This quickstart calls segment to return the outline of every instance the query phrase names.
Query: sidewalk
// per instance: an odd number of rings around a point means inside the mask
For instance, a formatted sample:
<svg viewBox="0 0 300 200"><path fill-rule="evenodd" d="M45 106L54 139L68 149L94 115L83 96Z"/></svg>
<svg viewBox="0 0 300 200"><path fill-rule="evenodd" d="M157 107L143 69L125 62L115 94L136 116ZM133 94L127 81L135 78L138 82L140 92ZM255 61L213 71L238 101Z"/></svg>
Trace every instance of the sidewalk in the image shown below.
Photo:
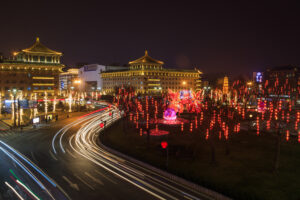
<svg viewBox="0 0 300 200"><path fill-rule="evenodd" d="M14 127L9 124L5 122L8 120L0 120L0 138L3 137L11 136L16 134L25 133L28 131L33 130L37 130L44 127L51 126L52 124L52 123L56 122L55 117L56 114L58 114L58 121L63 120L68 118L68 114L70 118L71 117L80 113L83 113L81 112L72 112L70 113L66 112L63 112L59 113L50 113L48 114L53 114L53 119L47 122L43 119L43 115L39 115L41 119L40 123L36 124L30 124L26 126L21 127L17 127L13 128ZM35 129L34 127L35 125Z"/></svg>

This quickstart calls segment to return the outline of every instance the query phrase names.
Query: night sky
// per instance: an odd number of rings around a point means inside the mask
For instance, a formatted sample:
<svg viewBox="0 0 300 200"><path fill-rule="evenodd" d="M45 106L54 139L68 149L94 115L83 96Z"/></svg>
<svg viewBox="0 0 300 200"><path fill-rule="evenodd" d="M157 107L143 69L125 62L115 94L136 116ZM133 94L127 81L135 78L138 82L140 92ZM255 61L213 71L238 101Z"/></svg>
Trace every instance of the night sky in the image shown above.
<svg viewBox="0 0 300 200"><path fill-rule="evenodd" d="M125 64L143 55L145 49L149 50L149 55L165 62L165 67L174 68L200 68L204 73L225 72L229 75L237 75L263 69L269 66L275 66L289 64L300 65L300 28L299 5L285 1L276 1L265 3L250 1L242 3L230 3L230 1L208 1L204 3L188 1L171 2L159 1L102 1L70 1L66 3L59 1L39 1L35 2L29 1L12 2L1 1L0 17L1 21L0 36L0 52L7 56L13 51L26 48L33 44L36 36L40 37L41 42L50 48L64 53L62 62L66 65L72 67L81 62L105 64L118 63Z"/></svg>

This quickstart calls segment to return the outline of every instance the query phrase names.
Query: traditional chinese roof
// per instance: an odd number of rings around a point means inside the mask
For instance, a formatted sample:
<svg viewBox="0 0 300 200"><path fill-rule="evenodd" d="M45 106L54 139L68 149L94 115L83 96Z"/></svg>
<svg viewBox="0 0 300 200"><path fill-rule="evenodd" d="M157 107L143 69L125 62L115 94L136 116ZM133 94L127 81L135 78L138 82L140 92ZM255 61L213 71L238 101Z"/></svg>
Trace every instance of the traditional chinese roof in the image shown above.
<svg viewBox="0 0 300 200"><path fill-rule="evenodd" d="M148 55L148 51L146 49L145 54L145 55L140 58L133 61L129 62L129 64L146 63L151 63L163 65L164 63L164 62L154 59Z"/></svg>
<svg viewBox="0 0 300 200"><path fill-rule="evenodd" d="M25 53L40 54L47 54L58 55L62 55L62 53L60 52L55 51L48 48L41 43L38 37L37 36L36 40L35 44L34 44L30 47L26 49L24 49L21 51Z"/></svg>

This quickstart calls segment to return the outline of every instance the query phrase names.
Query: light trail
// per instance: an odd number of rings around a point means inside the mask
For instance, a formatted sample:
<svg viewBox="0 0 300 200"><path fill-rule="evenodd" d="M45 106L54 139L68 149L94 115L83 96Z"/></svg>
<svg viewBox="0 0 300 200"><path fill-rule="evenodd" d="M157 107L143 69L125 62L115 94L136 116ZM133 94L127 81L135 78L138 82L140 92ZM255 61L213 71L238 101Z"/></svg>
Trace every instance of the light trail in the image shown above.
<svg viewBox="0 0 300 200"><path fill-rule="evenodd" d="M46 190L45 186L36 178L34 174L31 173L29 169L25 166L18 160L15 158L8 152L1 147L0 148L1 152L2 151L14 161L18 166L22 168L25 172L26 173L44 190Z"/></svg>
<svg viewBox="0 0 300 200"><path fill-rule="evenodd" d="M172 199L176 200L185 198L187 196L192 199L200 199L184 191L180 188L188 189L186 190L201 195L198 192L179 184L143 167L142 167L108 152L102 148L97 144L97 140L101 131L102 131L112 124L121 117L120 111L114 106L110 106L109 108L103 109L99 112L88 114L69 124L64 127L58 132L55 135L52 141L52 148L54 153L57 153L55 142L58 138L60 148L63 153L64 145L69 145L71 149L79 155L94 163L102 168L133 185L158 199ZM77 132L69 137L67 142L63 143L62 141L65 134L70 128L80 124L80 127ZM99 127L99 124L106 121L104 128ZM153 175L159 177L160 179L151 176ZM113 117L109 114L113 112ZM201 196L205 196L202 193Z"/></svg>
<svg viewBox="0 0 300 200"><path fill-rule="evenodd" d="M24 200L20 194L7 182L4 183L16 194L16 195L20 200Z"/></svg>
<svg viewBox="0 0 300 200"><path fill-rule="evenodd" d="M20 173L19 175L22 177L28 177L33 181L28 183L33 187L31 187L34 191L38 191L42 193L43 198L55 200L54 196L58 196L59 199L70 199L66 193L49 177L38 167L27 158L16 150L7 144L0 140L0 152L3 152L3 155L6 155L9 160L13 162L14 166ZM25 192L31 197L35 199L42 199L36 195L33 191L20 180L12 169L9 169L10 173L17 179L15 181L13 177L11 177L20 188Z"/></svg>
<svg viewBox="0 0 300 200"><path fill-rule="evenodd" d="M40 200L40 198L35 195L27 186L17 179L16 182L22 186L26 191L27 189L27 193L28 191L35 199Z"/></svg>
<svg viewBox="0 0 300 200"><path fill-rule="evenodd" d="M20 153L2 141L0 141L0 143L2 143L4 145L13 152L20 158L28 164L33 168L41 175L50 183L55 187L56 187L56 184L40 169L32 163L29 159L25 158L25 156Z"/></svg>

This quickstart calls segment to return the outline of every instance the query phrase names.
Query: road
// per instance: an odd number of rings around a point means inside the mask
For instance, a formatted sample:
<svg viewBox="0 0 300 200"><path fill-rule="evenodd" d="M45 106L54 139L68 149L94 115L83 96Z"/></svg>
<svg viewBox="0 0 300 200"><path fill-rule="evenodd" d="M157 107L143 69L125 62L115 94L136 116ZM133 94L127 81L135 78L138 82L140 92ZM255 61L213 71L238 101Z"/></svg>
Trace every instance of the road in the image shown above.
<svg viewBox="0 0 300 200"><path fill-rule="evenodd" d="M144 199L206 199L206 196L182 185L172 181L150 170L112 154L101 148L98 144L99 134L101 134L103 129L110 125L121 116L119 111L113 107L106 107L96 112L85 115L79 114L76 116L57 122L51 126L47 127L10 138L6 138L7 143L14 147L31 159L35 163L41 168L62 187L65 192L73 199ZM99 127L101 123L105 124L104 128Z"/></svg>
<svg viewBox="0 0 300 200"><path fill-rule="evenodd" d="M49 200L60 199L65 200L70 199L65 192L61 189L57 183L48 176L38 167L19 152L4 142L0 140L0 181L0 198L11 199L32 199L36 200L45 199L51 199Z"/></svg>

